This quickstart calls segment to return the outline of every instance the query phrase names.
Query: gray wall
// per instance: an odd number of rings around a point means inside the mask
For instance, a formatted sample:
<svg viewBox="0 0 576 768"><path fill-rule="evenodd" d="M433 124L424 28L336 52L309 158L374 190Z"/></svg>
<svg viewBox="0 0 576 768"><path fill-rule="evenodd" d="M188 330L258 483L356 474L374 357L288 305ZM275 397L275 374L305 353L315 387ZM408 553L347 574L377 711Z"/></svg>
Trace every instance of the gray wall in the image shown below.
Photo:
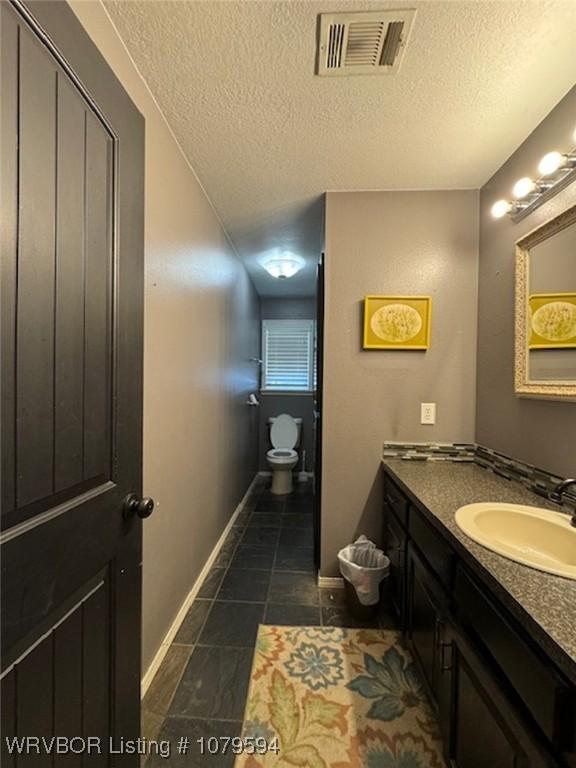
<svg viewBox="0 0 576 768"><path fill-rule="evenodd" d="M259 353L259 301L247 272L232 250L217 217L126 51L100 2L72 2L72 8L146 119L146 148L144 394L144 493L155 498L159 507L143 528L143 670L147 669L257 469L258 415L244 404L250 391L257 390L257 366L248 362Z"/></svg>
<svg viewBox="0 0 576 768"><path fill-rule="evenodd" d="M380 541L381 533L380 459L384 440L474 440L478 245L478 193L474 191L449 191L445 192L388 192L328 193L326 203L326 289L323 438L322 555L321 573L326 576L337 575L336 551L362 532ZM431 295L433 299L431 348L425 352L362 350L363 297L367 294ZM420 402L437 402L437 425L420 426Z"/></svg>
<svg viewBox="0 0 576 768"><path fill-rule="evenodd" d="M491 217L490 208L495 200L509 197L513 184L518 178L536 173L539 160L548 151L572 147L571 136L576 124L576 87L560 103L481 190L477 406L477 441L498 450L558 474L573 476L576 472L576 404L520 398L514 395L514 243L529 232L576 203L576 184L571 185L520 223L515 224L507 217L498 220Z"/></svg>
<svg viewBox="0 0 576 768"><path fill-rule="evenodd" d="M306 450L306 471L311 472L314 468L314 394L265 394L261 393L259 413L259 470L264 471L270 471L266 458L266 453L270 448L268 425L267 421L269 417L287 413L294 417L303 418L302 431L302 442L298 449L300 460L302 456L302 450ZM316 319L316 299L262 298L261 303L261 319ZM302 468L299 462L298 469Z"/></svg>

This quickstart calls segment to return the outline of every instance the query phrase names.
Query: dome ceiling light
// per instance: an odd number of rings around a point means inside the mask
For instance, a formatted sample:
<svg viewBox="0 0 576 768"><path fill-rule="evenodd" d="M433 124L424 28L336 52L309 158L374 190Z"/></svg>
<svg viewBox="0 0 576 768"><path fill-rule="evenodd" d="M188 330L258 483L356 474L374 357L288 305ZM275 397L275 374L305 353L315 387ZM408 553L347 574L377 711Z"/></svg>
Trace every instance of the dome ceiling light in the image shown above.
<svg viewBox="0 0 576 768"><path fill-rule="evenodd" d="M303 259L297 256L290 254L283 256L276 256L267 260L263 264L264 269L273 277L279 279L287 279L294 276L304 267L305 263Z"/></svg>

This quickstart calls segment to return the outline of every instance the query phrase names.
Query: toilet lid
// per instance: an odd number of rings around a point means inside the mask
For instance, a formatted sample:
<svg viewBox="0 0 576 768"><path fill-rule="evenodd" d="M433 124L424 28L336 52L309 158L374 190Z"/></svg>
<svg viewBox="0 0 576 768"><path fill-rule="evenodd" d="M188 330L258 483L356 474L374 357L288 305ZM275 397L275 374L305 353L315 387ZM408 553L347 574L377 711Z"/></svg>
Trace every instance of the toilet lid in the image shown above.
<svg viewBox="0 0 576 768"><path fill-rule="evenodd" d="M282 414L277 417L273 423L271 429L271 442L274 448L283 449L293 449L297 443L298 435L298 429L294 420L290 415Z"/></svg>

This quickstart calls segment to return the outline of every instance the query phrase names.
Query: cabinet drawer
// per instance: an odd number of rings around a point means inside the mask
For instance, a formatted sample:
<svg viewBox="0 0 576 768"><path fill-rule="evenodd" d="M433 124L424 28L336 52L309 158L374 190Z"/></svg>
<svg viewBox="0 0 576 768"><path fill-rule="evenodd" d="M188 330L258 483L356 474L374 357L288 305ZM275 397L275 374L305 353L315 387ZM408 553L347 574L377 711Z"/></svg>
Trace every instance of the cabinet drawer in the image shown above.
<svg viewBox="0 0 576 768"><path fill-rule="evenodd" d="M571 750L575 727L574 692L560 674L526 642L502 613L489 599L484 592L459 564L456 571L455 584L455 595L462 624L488 653L496 663L532 716L555 748Z"/></svg>
<svg viewBox="0 0 576 768"><path fill-rule="evenodd" d="M424 517L418 510L411 508L409 519L409 530L411 537L426 561L444 587L449 590L453 582L454 554L448 543L444 539Z"/></svg>
<svg viewBox="0 0 576 768"><path fill-rule="evenodd" d="M387 504L401 524L407 529L408 524L408 501L401 491L394 485L390 479L386 477L384 485L384 499Z"/></svg>

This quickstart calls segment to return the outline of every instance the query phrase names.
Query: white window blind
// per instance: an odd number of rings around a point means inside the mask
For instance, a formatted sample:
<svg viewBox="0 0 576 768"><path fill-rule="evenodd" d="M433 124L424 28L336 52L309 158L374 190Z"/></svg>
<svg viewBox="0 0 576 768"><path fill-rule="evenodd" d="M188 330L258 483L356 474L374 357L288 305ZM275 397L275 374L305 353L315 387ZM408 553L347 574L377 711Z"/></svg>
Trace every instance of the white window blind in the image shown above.
<svg viewBox="0 0 576 768"><path fill-rule="evenodd" d="M262 326L262 390L289 391L312 391L315 385L315 322L311 320L264 320Z"/></svg>

